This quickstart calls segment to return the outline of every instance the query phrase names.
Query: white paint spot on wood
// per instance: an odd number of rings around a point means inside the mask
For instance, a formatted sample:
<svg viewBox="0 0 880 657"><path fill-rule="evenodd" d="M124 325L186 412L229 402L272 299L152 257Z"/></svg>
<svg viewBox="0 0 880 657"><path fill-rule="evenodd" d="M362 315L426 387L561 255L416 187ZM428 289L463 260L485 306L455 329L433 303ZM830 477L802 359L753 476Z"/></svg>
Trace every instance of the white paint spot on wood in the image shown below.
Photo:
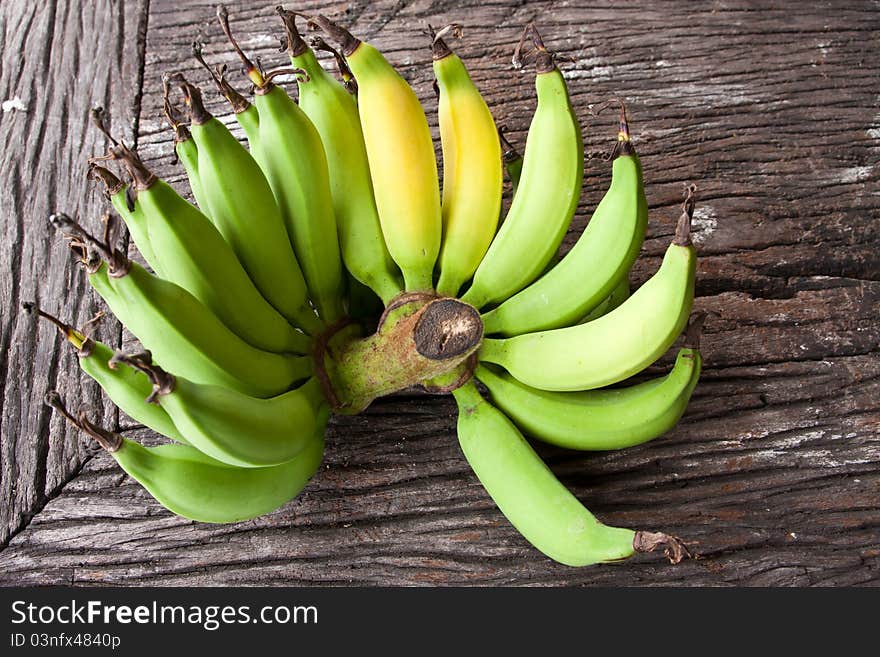
<svg viewBox="0 0 880 657"><path fill-rule="evenodd" d="M880 139L880 128L871 128L866 131L868 136L874 139Z"/></svg>
<svg viewBox="0 0 880 657"><path fill-rule="evenodd" d="M697 207L694 212L692 223L692 241L696 244L702 244L710 237L717 227L717 218L714 210L711 206L703 204Z"/></svg>
<svg viewBox="0 0 880 657"><path fill-rule="evenodd" d="M248 46L253 46L266 45L270 44L274 46L279 46L279 41L278 37L264 34L252 37L245 41L243 45Z"/></svg>
<svg viewBox="0 0 880 657"><path fill-rule="evenodd" d="M27 107L21 99L20 97L16 96L15 97L2 101L2 111L5 113L16 110L19 111L27 111Z"/></svg>
<svg viewBox="0 0 880 657"><path fill-rule="evenodd" d="M852 167L843 170L840 178L840 182L845 183L850 183L863 181L869 177L873 171L873 167L869 165L869 166Z"/></svg>
<svg viewBox="0 0 880 657"><path fill-rule="evenodd" d="M665 60L657 60L655 63L655 67L660 68L666 68L670 66L671 66L671 64Z"/></svg>
<svg viewBox="0 0 880 657"><path fill-rule="evenodd" d="M822 55L826 55L829 51L831 44L830 42L822 42L824 43L819 43L818 42L817 47L822 54Z"/></svg>

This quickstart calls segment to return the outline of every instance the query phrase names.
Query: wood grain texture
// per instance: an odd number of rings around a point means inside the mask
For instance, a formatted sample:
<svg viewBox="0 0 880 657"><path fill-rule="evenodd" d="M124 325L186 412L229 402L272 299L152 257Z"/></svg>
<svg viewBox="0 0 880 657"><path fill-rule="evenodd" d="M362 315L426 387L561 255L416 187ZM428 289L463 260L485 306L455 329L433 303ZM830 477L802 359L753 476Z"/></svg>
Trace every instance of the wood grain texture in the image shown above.
<svg viewBox="0 0 880 657"><path fill-rule="evenodd" d="M97 385L83 385L75 357L48 325L37 326L37 320L19 311L22 301L37 301L48 311L72 322L86 322L99 308L59 235L53 234L46 220L51 212L64 211L96 227L103 202L86 181L86 158L101 151L104 139L89 127L88 110L96 105L108 108L116 119L115 130L130 142L136 139L141 67L142 32L145 27L144 2L30 2L15 0L0 4L0 95L4 105L0 118L0 230L4 246L0 251L0 398L2 402L0 456L0 547L76 474L87 453L41 402L48 389L61 388L73 409L83 403L103 407ZM99 337L118 345L120 330L112 319L104 324ZM109 404L104 411L105 420L115 422L116 412Z"/></svg>
<svg viewBox="0 0 880 657"><path fill-rule="evenodd" d="M880 158L880 56L876 49L880 17L873 2L764 9L749 3L609 3L381 1L331 4L299 2L297 10L332 14L381 48L414 86L437 133L429 50L420 30L427 24L465 23L464 40L454 43L511 139L522 145L535 100L529 73L514 73L508 62L523 23L536 18L549 47L559 53L590 152L608 152L616 133L613 111L591 116L589 110L612 98L625 99L645 171L651 214L648 237L632 278L639 285L655 270L672 233L684 182L699 184L695 239L700 255L696 308L713 311L705 327L704 374L681 425L651 444L612 453L588 455L536 445L553 470L604 522L667 531L694 542L703 558L673 567L655 554L612 565L575 570L555 564L534 551L500 515L464 461L455 439L455 408L451 398L404 394L378 401L361 416L333 419L324 467L300 497L271 515L238 525L212 526L184 521L163 510L104 453L89 459L0 554L0 583L150 584L637 585L874 585L880 584L880 200L877 165ZM178 69L203 86L208 84L188 54L193 37L206 42L209 61L235 64L214 22L213 3L151 1L137 139L140 152L150 166L185 192L182 169L174 164L169 130L161 118L161 73ZM28 373L45 370L58 348L44 329L43 365L4 360L3 455L22 447L7 436L12 409L25 436L46 436L49 424L35 425L44 383ZM244 14L243 3L229 5L242 46L270 67L285 63L274 38L280 33L272 2ZM94 306L93 296L64 294L75 276L58 250L41 275L41 298L79 304L82 319ZM562 249L573 244L608 184L610 165L597 157L589 160L581 206ZM23 244L45 240L41 225L3 223ZM6 324L27 333L4 288L4 348L13 341ZM208 108L235 124L223 102L207 91ZM4 485L35 480L3 467ZM22 401L7 411L11 378ZM156 438L133 426L128 434L148 442ZM40 149L21 161L36 167ZM668 367L669 355L645 374Z"/></svg>

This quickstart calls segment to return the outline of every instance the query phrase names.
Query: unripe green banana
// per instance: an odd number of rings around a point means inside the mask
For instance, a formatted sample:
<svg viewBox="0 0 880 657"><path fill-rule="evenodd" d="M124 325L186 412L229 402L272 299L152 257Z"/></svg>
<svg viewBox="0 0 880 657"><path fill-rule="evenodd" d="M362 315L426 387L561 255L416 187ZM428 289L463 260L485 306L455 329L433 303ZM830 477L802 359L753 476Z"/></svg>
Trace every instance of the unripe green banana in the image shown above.
<svg viewBox="0 0 880 657"><path fill-rule="evenodd" d="M222 123L205 110L200 91L178 74L171 79L183 92L190 115L192 137L197 146L199 182L203 197L205 212L229 244L250 278L265 299L288 320L312 335L320 334L325 328L309 304L305 280L290 243L281 213L269 184L256 161Z"/></svg>
<svg viewBox="0 0 880 657"><path fill-rule="evenodd" d="M432 138L424 111L414 91L376 48L357 39L348 32L323 16L316 16L313 21L341 44L341 50L358 84L358 108L378 212L385 241L391 256L403 272L406 291L424 291L433 289L433 272L440 246L442 229L440 196L437 168Z"/></svg>
<svg viewBox="0 0 880 657"><path fill-rule="evenodd" d="M472 285L461 298L477 308L507 299L537 278L554 255L566 232L578 204L583 177L583 150L580 126L569 101L565 80L541 42L534 27L529 25L537 51L537 107L528 132L521 179L507 216L475 273Z"/></svg>
<svg viewBox="0 0 880 657"><path fill-rule="evenodd" d="M506 339L485 339L479 353L480 360L500 364L522 383L545 390L572 391L592 389L618 382L640 371L659 357L671 346L685 325L691 310L694 293L696 255L690 239L690 223L693 211L693 192L691 188L672 243L667 250L660 268L651 278L620 306L608 314L588 323L565 328L526 334Z"/></svg>
<svg viewBox="0 0 880 657"><path fill-rule="evenodd" d="M277 7L287 33L287 47L292 65L307 72L308 78L298 77L299 105L312 122L320 135L327 158L334 212L336 219L342 258L347 270L359 281L370 288L386 303L402 291L401 273L389 253L383 236L375 201L366 150L355 97L320 65L313 51L300 36L295 24L295 13ZM323 48L337 53L321 42Z"/></svg>
<svg viewBox="0 0 880 657"><path fill-rule="evenodd" d="M150 172L133 152L120 144L111 149L113 156L122 160L135 180L138 202L146 219L149 241L166 279L179 285L205 304L234 332L255 347L276 352L309 353L312 339L293 328L281 314L260 294L227 241L205 215L184 199L169 185ZM200 171L203 178L206 171Z"/></svg>
<svg viewBox="0 0 880 657"><path fill-rule="evenodd" d="M198 148L189 130L172 102L170 97L172 76L166 73L163 77L163 108L165 116L174 133L175 154L186 172L190 188L196 205L204 214L210 218L208 206L202 188L201 180L199 174L199 159Z"/></svg>
<svg viewBox="0 0 880 657"><path fill-rule="evenodd" d="M697 348L681 348L674 366L668 375L630 387L574 392L552 392L535 389L521 383L507 373L480 364L474 375L489 389L493 402L526 434L564 448L580 450L608 450L625 448L649 441L671 430L682 416L699 378L702 361Z"/></svg>
<svg viewBox="0 0 880 657"><path fill-rule="evenodd" d="M502 167L500 142L494 120L485 101L471 79L461 59L452 52L438 33L433 42L433 66L439 91L438 112L443 158L442 223L443 232L438 264L440 273L436 291L441 295L456 296L463 283L472 277L495 235L501 206L502 186Z"/></svg>
<svg viewBox="0 0 880 657"><path fill-rule="evenodd" d="M504 149L502 156L503 166L512 187L512 196L515 196L518 187L522 172L523 164L523 157L509 140L505 137L503 128L499 130L499 137L503 143Z"/></svg>
<svg viewBox="0 0 880 657"><path fill-rule="evenodd" d="M471 381L453 392L459 409L458 434L461 449L481 483L500 510L521 534L536 548L555 561L570 566L583 566L631 557L636 551L649 551L662 545L673 562L679 561L688 554L684 544L670 536L636 531L604 525L597 519L563 486L507 417L481 397Z"/></svg>
<svg viewBox="0 0 880 657"><path fill-rule="evenodd" d="M268 399L255 398L220 386L195 383L181 376L175 376L138 356L131 357L117 352L112 361L125 363L146 373L153 385L149 400L163 408L191 445L218 461L240 467L263 467L276 465L293 459L311 440L327 404L317 379L313 377L298 388Z"/></svg>
<svg viewBox="0 0 880 657"><path fill-rule="evenodd" d="M648 210L638 158L631 144L625 118L622 113L620 136L616 150L610 187L596 208L586 228L576 243L561 261L538 280L483 316L486 335L498 334L509 336L571 325L604 301L627 275L640 250L647 227Z"/></svg>
<svg viewBox="0 0 880 657"><path fill-rule="evenodd" d="M111 400L134 420L163 435L181 443L188 444L177 430L172 420L164 410L156 405L147 403L146 399L152 392L152 387L148 379L139 372L130 367L111 367L109 363L113 356L113 350L106 345L89 337L67 324L38 308L33 304L25 304L25 309L29 312L36 312L39 316L55 325L71 345L75 348L81 370L98 383Z"/></svg>
<svg viewBox="0 0 880 657"><path fill-rule="evenodd" d="M131 238L144 260L157 275L163 276L160 263L153 250L149 238L147 227L147 220L130 187L107 169L92 162L89 165L89 177L102 182L105 186L105 194L125 223Z"/></svg>
<svg viewBox="0 0 880 657"><path fill-rule="evenodd" d="M49 394L46 401L76 426L94 438L119 464L128 474L142 485L165 508L182 517L207 523L230 523L251 519L273 511L298 495L318 470L323 456L324 444L323 433L327 418L326 411L313 437L296 458L278 466L263 468L239 468L219 462L188 445L168 444L147 448L118 434L97 427L81 414L76 419L67 411L57 394Z"/></svg>
<svg viewBox="0 0 880 657"><path fill-rule="evenodd" d="M180 286L153 275L111 246L112 241L101 241L92 236L66 215L54 214L49 221L72 239L71 245L79 254L88 274L89 283L107 303L114 314L140 341L162 367L179 373L194 381L226 387L257 397L271 397L288 390L293 384L310 376L313 368L312 358L262 351L245 342L225 326L208 308ZM108 259L109 265L101 261L99 253ZM114 222L115 217L108 217L108 224Z"/></svg>
<svg viewBox="0 0 880 657"><path fill-rule="evenodd" d="M344 285L338 235L334 215L327 159L320 135L308 117L285 91L271 82L272 74L264 76L239 47L231 33L225 8L221 6L217 10L221 26L246 68L249 77L255 86L255 106L259 116L259 147L251 151L268 180L280 209L299 264L302 269L310 295L322 319L328 324L336 322L344 315L343 298ZM289 69L275 72L290 73Z"/></svg>
<svg viewBox="0 0 880 657"><path fill-rule="evenodd" d="M630 288L628 275L622 278L610 295L584 317L577 321L578 324L586 323L607 314L622 304L630 295Z"/></svg>

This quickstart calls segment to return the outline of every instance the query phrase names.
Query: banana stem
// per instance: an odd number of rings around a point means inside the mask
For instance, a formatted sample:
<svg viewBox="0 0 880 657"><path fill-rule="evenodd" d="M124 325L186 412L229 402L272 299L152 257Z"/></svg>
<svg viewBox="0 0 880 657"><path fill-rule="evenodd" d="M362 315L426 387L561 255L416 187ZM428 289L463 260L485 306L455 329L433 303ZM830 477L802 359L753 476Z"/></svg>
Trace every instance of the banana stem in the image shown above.
<svg viewBox="0 0 880 657"><path fill-rule="evenodd" d="M247 110L251 106L250 102L229 83L225 76L226 70L226 65L219 65L213 68L205 60L203 54L203 44L195 40L192 44L192 52L195 58L208 72L220 92L227 100L230 104L234 113L239 114Z"/></svg>
<svg viewBox="0 0 880 657"><path fill-rule="evenodd" d="M340 44L340 50L345 57L349 57L357 48L360 44L361 40L356 38L347 30L338 24L321 14L309 19L310 24L316 25L329 36Z"/></svg>
<svg viewBox="0 0 880 657"><path fill-rule="evenodd" d="M692 244L691 235L691 227L695 205L696 185L690 184L685 191L686 197L684 201L682 213L678 220L674 236L672 243L679 246L689 246Z"/></svg>
<svg viewBox="0 0 880 657"><path fill-rule="evenodd" d="M107 451L111 453L118 451L123 446L123 438L119 434L102 428L89 421L84 412L80 411L76 417L68 410L60 394L56 391L49 391L44 398L44 403L57 411L72 425L91 436Z"/></svg>
<svg viewBox="0 0 880 657"><path fill-rule="evenodd" d="M319 350L317 361L319 376L325 383L325 394L336 412L346 414L359 413L376 398L416 385L424 385L428 390L446 391L464 384L470 377L473 367L467 363L478 347L482 338L483 328L479 315L473 307L451 298L431 298L425 295L406 294L398 304L392 303L382 319L376 333L364 339L351 339L351 333L343 331L330 339L325 349Z"/></svg>
<svg viewBox="0 0 880 657"><path fill-rule="evenodd" d="M662 547L665 555L671 564L677 564L686 558L694 558L682 540L674 536L659 532L636 531L633 541L633 547L635 551L643 553L652 552Z"/></svg>

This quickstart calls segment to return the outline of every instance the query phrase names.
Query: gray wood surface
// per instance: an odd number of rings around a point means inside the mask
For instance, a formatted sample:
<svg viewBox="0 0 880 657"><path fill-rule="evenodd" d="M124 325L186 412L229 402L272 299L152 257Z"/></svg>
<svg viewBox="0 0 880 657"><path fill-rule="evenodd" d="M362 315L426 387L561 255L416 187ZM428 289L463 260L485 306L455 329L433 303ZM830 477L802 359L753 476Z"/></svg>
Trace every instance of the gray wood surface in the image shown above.
<svg viewBox="0 0 880 657"><path fill-rule="evenodd" d="M161 116L161 73L179 69L205 87L210 109L233 121L188 54L193 37L206 41L209 61L235 63L213 19L213 2L47 3L35 9L21 0L0 4L0 101L20 97L28 109L0 112L2 228L0 397L2 401L0 584L222 584L833 585L880 584L880 198L877 167L880 154L880 57L876 48L880 16L875 3L736 3L714 3L420 2L299 3L296 10L329 12L381 48L410 81L424 102L437 134L425 24L464 23L464 40L454 43L511 138L522 146L535 101L529 73L513 72L508 62L523 23L534 18L562 61L590 151L607 151L616 133L613 112L590 116L589 108L611 98L625 98L648 185L650 232L632 278L637 285L655 270L672 233L684 182L700 186L695 236L700 255L696 308L714 311L704 331L705 375L680 426L649 445L606 454L584 454L537 446L552 469L604 522L667 531L696 543L702 558L671 567L657 554L622 563L578 570L556 565L532 549L496 510L457 449L452 398L405 394L378 401L361 416L333 419L324 467L300 497L273 514L238 525L212 526L179 519L163 510L107 456L70 434L40 406L46 389L60 387L73 402L101 403L97 389L77 373L75 360L49 327L38 328L17 309L21 301L36 297L47 309L81 322L102 307L44 220L57 207L96 223L103 201L83 180L85 158L102 150L104 141L86 123L87 108L98 103L112 108L114 130L134 142L149 165L184 191L184 179ZM243 47L271 66L285 63L275 44L280 31L273 4L232 3L229 10ZM581 208L563 247L571 246L609 182L609 165L597 157L588 163ZM131 437L153 440L149 433L105 411ZM103 326L105 340L126 339L110 319Z"/></svg>

